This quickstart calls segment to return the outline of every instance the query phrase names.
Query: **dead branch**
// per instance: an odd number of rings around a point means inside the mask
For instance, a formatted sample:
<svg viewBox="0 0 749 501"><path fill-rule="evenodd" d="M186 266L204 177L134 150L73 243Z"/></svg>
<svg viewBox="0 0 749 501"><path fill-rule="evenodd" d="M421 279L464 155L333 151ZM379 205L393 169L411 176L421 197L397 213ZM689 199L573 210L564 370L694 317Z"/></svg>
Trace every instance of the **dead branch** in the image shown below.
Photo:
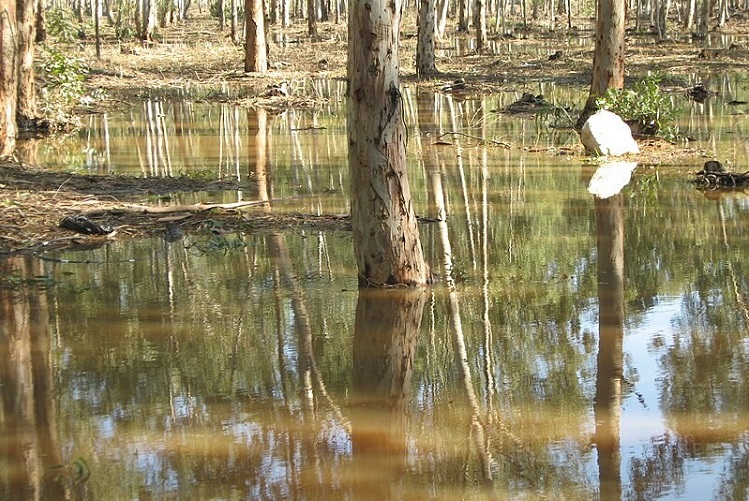
<svg viewBox="0 0 749 501"><path fill-rule="evenodd" d="M500 141L492 139L487 139L455 131L449 131L441 134L437 137L437 141L441 140L444 136L451 135L455 136L456 135L461 136L478 141L483 144L484 143L488 143L497 146L501 146L508 149L512 146L510 143Z"/></svg>
<svg viewBox="0 0 749 501"><path fill-rule="evenodd" d="M228 203L199 203L188 205L180 205L157 207L144 205L130 204L121 206L107 207L101 207L89 210L82 214L86 216L99 216L105 214L119 214L123 213L132 214L169 214L185 212L194 213L198 213L214 209L232 210L247 207L262 205L270 203L270 201L263 200L259 201L251 201Z"/></svg>

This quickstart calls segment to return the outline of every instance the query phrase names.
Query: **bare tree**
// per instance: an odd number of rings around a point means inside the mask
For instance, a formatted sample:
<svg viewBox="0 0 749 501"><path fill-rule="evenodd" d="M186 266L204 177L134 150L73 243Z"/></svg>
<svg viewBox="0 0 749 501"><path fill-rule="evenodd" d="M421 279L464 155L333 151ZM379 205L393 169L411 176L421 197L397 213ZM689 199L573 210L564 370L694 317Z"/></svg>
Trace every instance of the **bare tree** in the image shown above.
<svg viewBox="0 0 749 501"><path fill-rule="evenodd" d="M430 274L424 259L406 168L405 143L405 126L403 120L403 98L399 89L399 62L398 44L403 5L402 0L353 0L349 7L348 46L348 112L349 166L351 182L351 212L354 246L360 285L380 287L391 285L418 286L430 282Z"/></svg>

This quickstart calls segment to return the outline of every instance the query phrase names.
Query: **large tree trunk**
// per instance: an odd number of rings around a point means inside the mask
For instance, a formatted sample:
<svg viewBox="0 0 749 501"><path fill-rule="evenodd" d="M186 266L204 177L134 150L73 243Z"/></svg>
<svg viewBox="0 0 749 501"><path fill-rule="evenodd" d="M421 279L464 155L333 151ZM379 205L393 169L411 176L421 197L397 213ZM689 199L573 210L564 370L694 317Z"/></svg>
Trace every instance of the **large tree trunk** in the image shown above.
<svg viewBox="0 0 749 501"><path fill-rule="evenodd" d="M609 88L621 89L624 84L625 28L625 0L599 0L598 5L592 82L589 96L584 109L576 124L580 129L588 117L596 111L597 107L596 100L604 95Z"/></svg>
<svg viewBox="0 0 749 501"><path fill-rule="evenodd" d="M13 151L17 134L16 119L16 114L18 83L18 78L16 4L15 0L0 0L0 104L1 108L0 115L0 156L9 154Z"/></svg>
<svg viewBox="0 0 749 501"><path fill-rule="evenodd" d="M28 127L36 121L37 115L36 93L34 74L34 46L35 34L34 25L36 18L35 8L37 0L17 0L18 58L19 62L17 108L16 112L17 122L21 128Z"/></svg>
<svg viewBox="0 0 749 501"><path fill-rule="evenodd" d="M399 58L398 47L402 5L402 0L353 0L349 7L348 90L348 110L349 166L351 181L351 205L354 247L361 286L424 285L430 281L430 273L425 263L406 170L405 141L405 126L403 122L403 100L399 88Z"/></svg>
<svg viewBox="0 0 749 501"><path fill-rule="evenodd" d="M245 72L249 72L266 73L268 68L266 31L265 26L264 0L245 0L246 30L245 63Z"/></svg>
<svg viewBox="0 0 749 501"><path fill-rule="evenodd" d="M419 0L418 25L418 34L416 58L416 72L418 77L423 77L433 75L437 73L435 61L435 0Z"/></svg>

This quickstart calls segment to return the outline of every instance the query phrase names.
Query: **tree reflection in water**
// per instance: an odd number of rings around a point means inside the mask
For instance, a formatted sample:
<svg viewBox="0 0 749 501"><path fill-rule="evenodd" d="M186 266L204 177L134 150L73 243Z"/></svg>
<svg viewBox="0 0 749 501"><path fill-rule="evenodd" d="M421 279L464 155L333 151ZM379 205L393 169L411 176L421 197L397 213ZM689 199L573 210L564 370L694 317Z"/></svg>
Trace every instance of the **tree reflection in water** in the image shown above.
<svg viewBox="0 0 749 501"><path fill-rule="evenodd" d="M352 405L350 409L353 474L353 485L356 499L386 500L403 498L407 453L407 422L414 355L427 295L425 290L377 289L360 289L356 310L353 355L354 371Z"/></svg>

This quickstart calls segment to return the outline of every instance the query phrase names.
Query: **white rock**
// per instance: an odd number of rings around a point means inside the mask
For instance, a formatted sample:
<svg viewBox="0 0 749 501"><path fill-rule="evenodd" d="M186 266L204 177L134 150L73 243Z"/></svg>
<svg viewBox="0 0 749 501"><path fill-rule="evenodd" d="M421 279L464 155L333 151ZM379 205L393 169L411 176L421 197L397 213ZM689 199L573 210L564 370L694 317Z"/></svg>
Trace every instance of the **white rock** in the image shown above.
<svg viewBox="0 0 749 501"><path fill-rule="evenodd" d="M632 153L639 153L639 148L631 133L629 126L616 114L607 110L599 110L586 121L581 132L581 142L589 153L607 156L617 156Z"/></svg>
<svg viewBox="0 0 749 501"><path fill-rule="evenodd" d="M608 198L617 194L629 183L633 171L637 166L637 162L616 161L605 163L598 168L589 182L588 191L592 194L603 199Z"/></svg>

